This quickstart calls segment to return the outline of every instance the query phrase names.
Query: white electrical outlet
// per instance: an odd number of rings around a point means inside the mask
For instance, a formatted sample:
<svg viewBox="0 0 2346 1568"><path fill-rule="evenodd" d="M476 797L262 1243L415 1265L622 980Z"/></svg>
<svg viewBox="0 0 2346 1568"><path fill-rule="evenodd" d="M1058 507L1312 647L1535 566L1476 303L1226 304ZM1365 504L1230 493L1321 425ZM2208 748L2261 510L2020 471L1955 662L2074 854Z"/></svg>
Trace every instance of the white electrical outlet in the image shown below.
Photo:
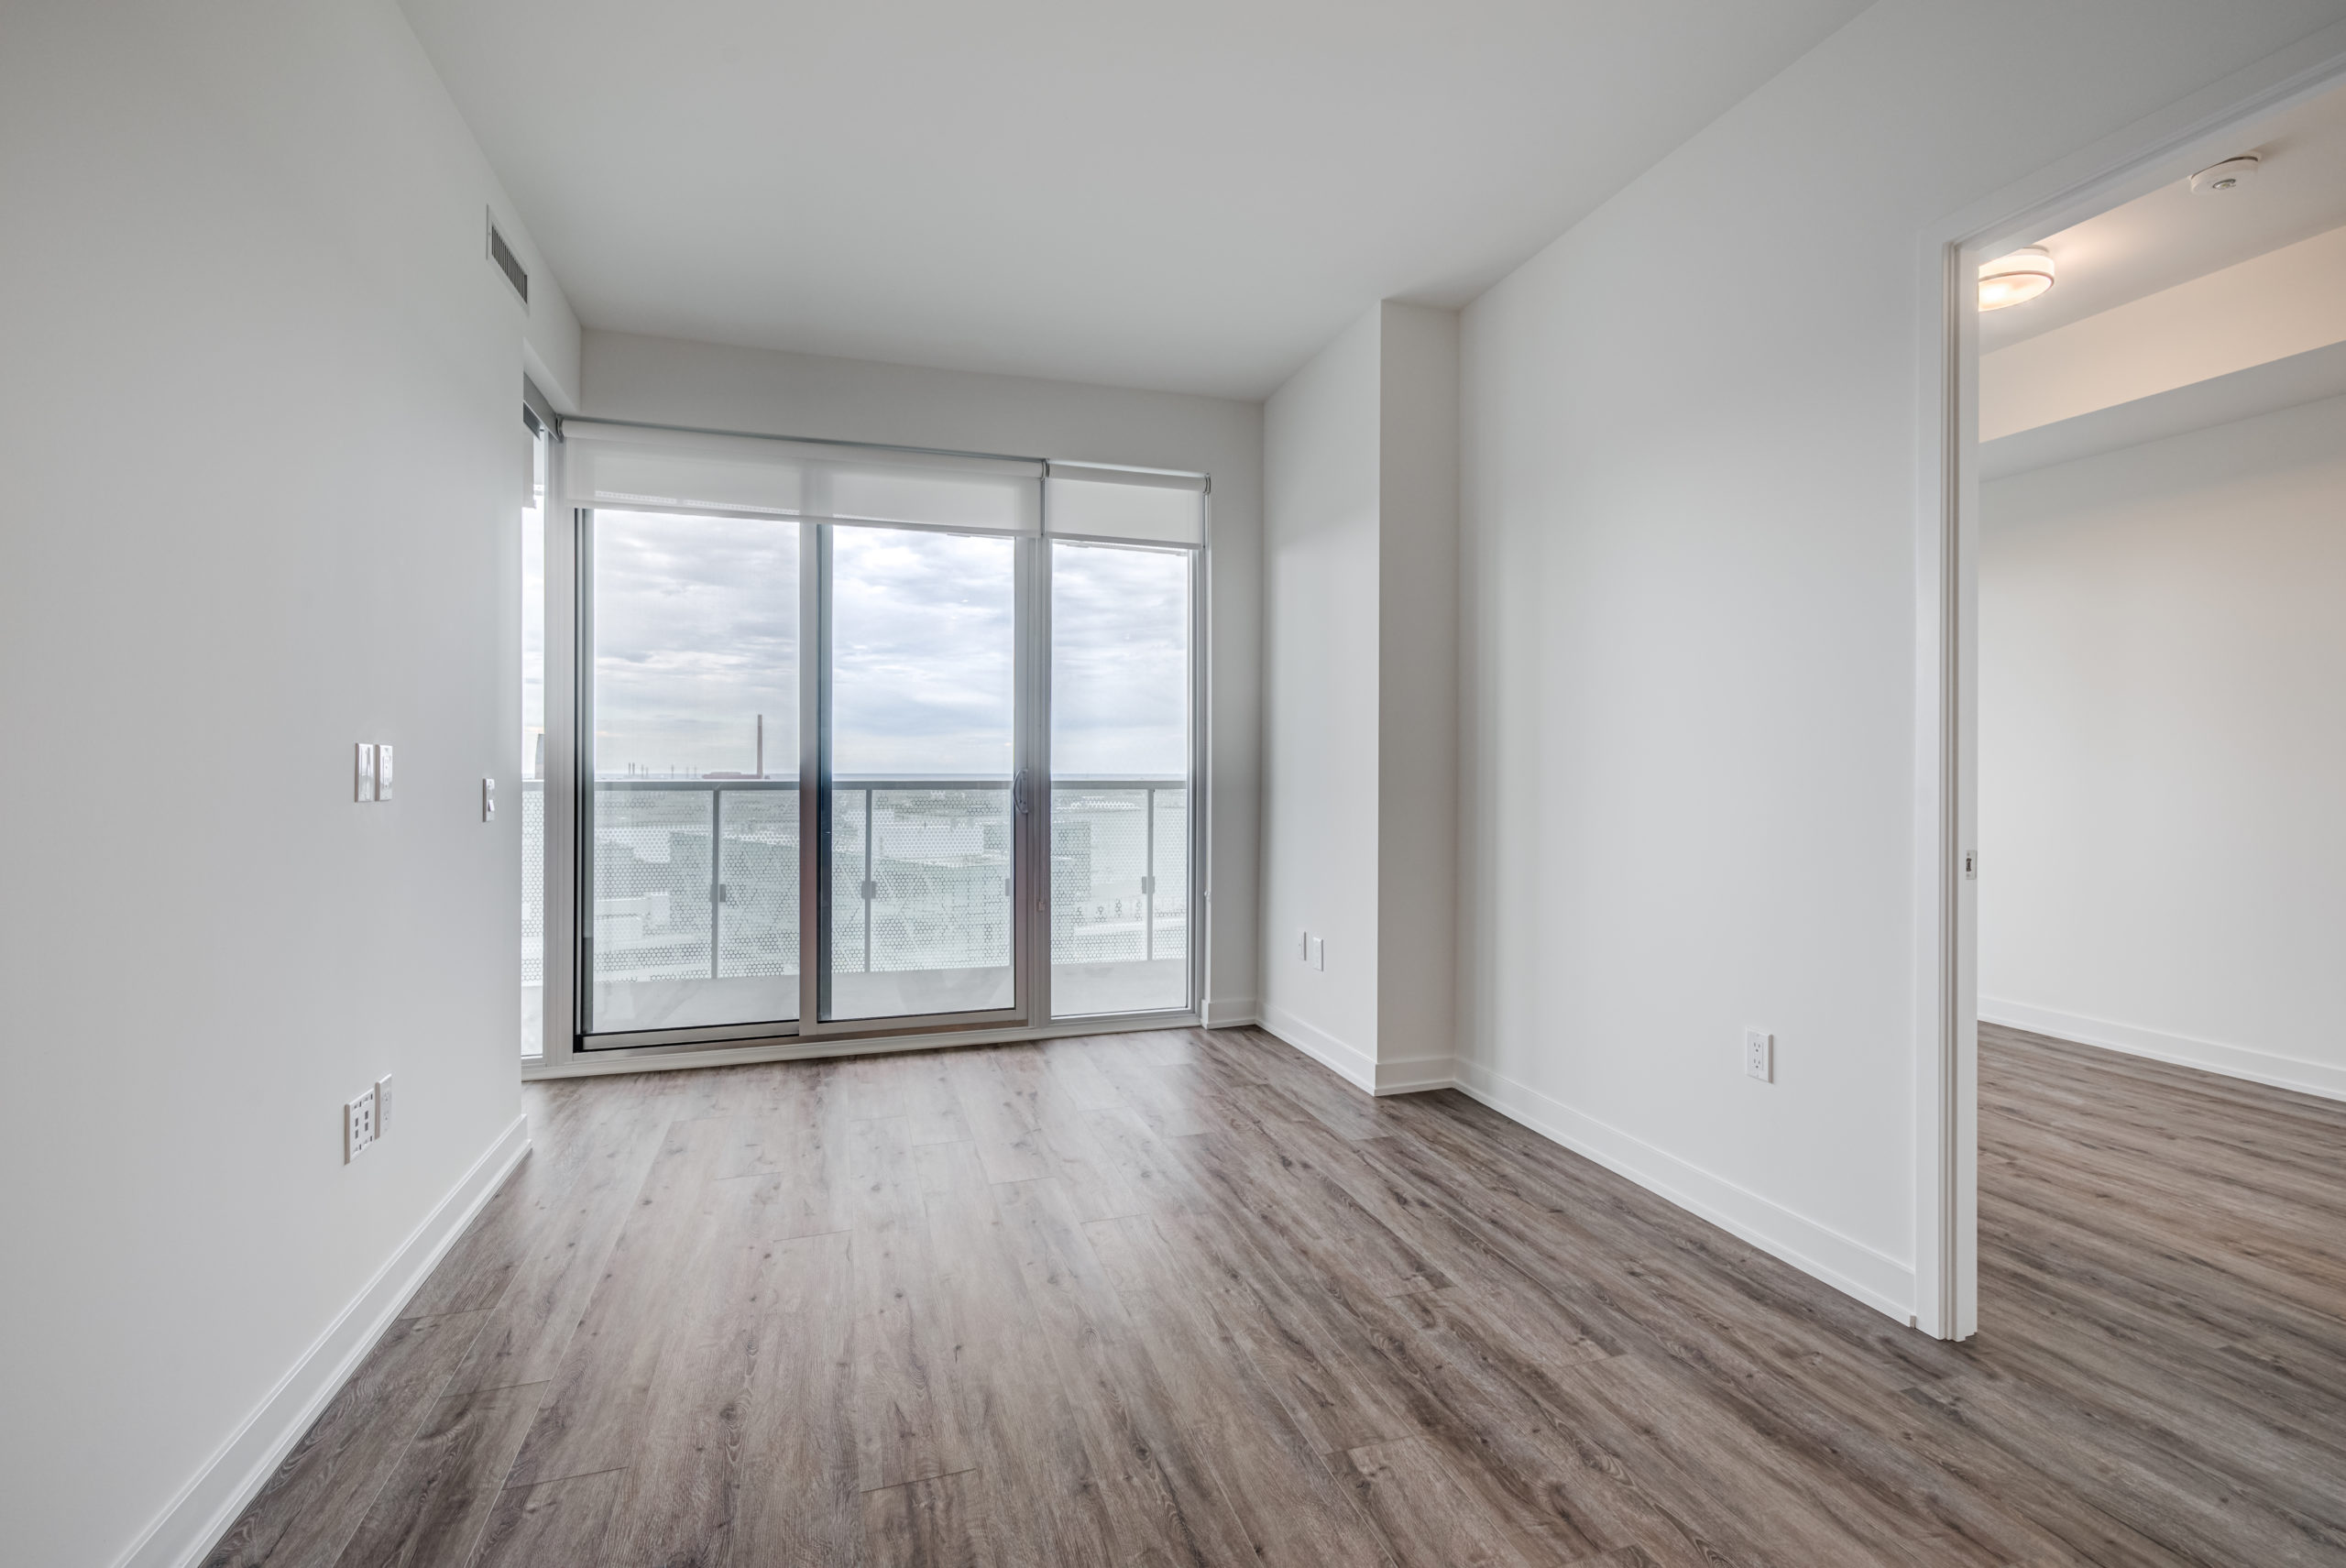
<svg viewBox="0 0 2346 1568"><path fill-rule="evenodd" d="M376 800L380 801L390 801L393 797L394 772L394 759L393 747L389 743L378 743L377 747L377 786Z"/></svg>
<svg viewBox="0 0 2346 1568"><path fill-rule="evenodd" d="M1773 1075L1773 1038L1770 1033L1756 1029L1747 1029L1745 1036L1746 1070L1749 1076L1764 1082L1771 1082Z"/></svg>
<svg viewBox="0 0 2346 1568"><path fill-rule="evenodd" d="M1313 938L1310 941L1310 961L1315 970L1325 970L1325 938Z"/></svg>
<svg viewBox="0 0 2346 1568"><path fill-rule="evenodd" d="M345 1163L351 1162L373 1144L378 1135L376 1089L371 1087L360 1096L347 1102L345 1107Z"/></svg>
<svg viewBox="0 0 2346 1568"><path fill-rule="evenodd" d="M481 818L483 822L494 822L496 816L496 780L485 776L482 781Z"/></svg>
<svg viewBox="0 0 2346 1568"><path fill-rule="evenodd" d="M372 743L356 743L355 761L355 800L359 803L374 802L376 792L377 750Z"/></svg>
<svg viewBox="0 0 2346 1568"><path fill-rule="evenodd" d="M393 1077L388 1074L377 1080L374 1090L374 1134L377 1138L387 1136L391 1128L393 1089Z"/></svg>

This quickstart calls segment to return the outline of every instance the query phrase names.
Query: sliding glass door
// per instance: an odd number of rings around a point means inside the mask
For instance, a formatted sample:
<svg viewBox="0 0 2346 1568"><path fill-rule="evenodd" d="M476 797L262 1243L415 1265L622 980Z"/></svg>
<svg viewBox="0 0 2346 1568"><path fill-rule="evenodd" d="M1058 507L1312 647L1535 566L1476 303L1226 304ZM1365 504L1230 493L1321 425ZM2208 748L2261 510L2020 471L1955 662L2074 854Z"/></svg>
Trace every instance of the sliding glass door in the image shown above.
<svg viewBox="0 0 2346 1568"><path fill-rule="evenodd" d="M1201 480L1020 463L569 423L558 465L576 521L576 1049L1039 1025L1057 1018L1188 1014L1199 994L1192 883ZM1046 494L1068 527L1045 527Z"/></svg>
<svg viewBox="0 0 2346 1568"><path fill-rule="evenodd" d="M1051 993L1055 1017L1185 1009L1189 1003L1189 821L1191 556L1188 552L1054 541L1051 544Z"/></svg>
<svg viewBox="0 0 2346 1568"><path fill-rule="evenodd" d="M837 525L824 531L828 596L826 724L816 749L824 770L822 842L828 941L819 1015L828 1021L997 1013L1015 1008L1019 940L1014 909L1021 802L1014 786L1017 751L1020 552L1032 547L1011 538Z"/></svg>
<svg viewBox="0 0 2346 1568"><path fill-rule="evenodd" d="M801 525L788 520L597 510L587 523L591 707L587 860L592 905L586 1014L593 1033L621 1033L794 1021L800 1014L798 732Z"/></svg>

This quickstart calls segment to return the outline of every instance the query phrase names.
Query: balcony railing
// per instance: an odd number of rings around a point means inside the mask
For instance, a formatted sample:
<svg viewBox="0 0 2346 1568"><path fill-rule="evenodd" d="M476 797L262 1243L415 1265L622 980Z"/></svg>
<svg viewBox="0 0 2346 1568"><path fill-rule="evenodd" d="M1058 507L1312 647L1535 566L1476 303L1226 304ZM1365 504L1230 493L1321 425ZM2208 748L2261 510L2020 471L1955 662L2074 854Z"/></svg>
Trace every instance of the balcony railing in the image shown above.
<svg viewBox="0 0 2346 1568"><path fill-rule="evenodd" d="M596 780L593 821L594 970L597 983L779 977L799 972L799 860L796 779L623 777ZM1007 777L854 776L834 780L831 830L833 973L973 972L1011 962L1013 796ZM1189 852L1187 783L1177 775L1063 778L1053 783L1050 927L1056 1014L1070 1015L1187 1005ZM523 781L525 986L542 985L543 828L543 782Z"/></svg>

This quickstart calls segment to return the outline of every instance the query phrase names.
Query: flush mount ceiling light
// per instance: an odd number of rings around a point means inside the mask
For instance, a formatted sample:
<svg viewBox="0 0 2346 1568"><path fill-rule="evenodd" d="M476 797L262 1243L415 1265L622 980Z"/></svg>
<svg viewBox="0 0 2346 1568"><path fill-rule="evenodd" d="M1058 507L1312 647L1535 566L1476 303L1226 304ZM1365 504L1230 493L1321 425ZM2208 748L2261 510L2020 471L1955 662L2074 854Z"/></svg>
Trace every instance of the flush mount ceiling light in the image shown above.
<svg viewBox="0 0 2346 1568"><path fill-rule="evenodd" d="M2210 194L2237 191L2250 182L2259 169L2261 159L2253 154L2228 159L2190 176L2189 186L2193 193Z"/></svg>
<svg viewBox="0 0 2346 1568"><path fill-rule="evenodd" d="M1979 309L1983 312L2008 307L2034 299L2051 288L2055 280L2055 264L2050 253L2041 247L2028 247L1980 266L1979 275Z"/></svg>

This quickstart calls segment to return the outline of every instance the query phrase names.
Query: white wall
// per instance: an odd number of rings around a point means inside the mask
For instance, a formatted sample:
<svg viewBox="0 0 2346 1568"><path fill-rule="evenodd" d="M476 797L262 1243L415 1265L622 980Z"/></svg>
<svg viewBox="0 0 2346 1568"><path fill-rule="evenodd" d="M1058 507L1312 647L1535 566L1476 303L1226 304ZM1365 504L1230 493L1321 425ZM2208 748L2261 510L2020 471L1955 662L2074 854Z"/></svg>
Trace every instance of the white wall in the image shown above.
<svg viewBox="0 0 2346 1568"><path fill-rule="evenodd" d="M205 1546L214 1518L396 1302L446 1200L488 1155L517 1149L518 812L480 824L477 781L516 766L522 309L484 256L483 209L504 200L389 0L233 0L203 6L20 1L8 6L0 66L0 980L8 1081L1 1099L0 1556L27 1565L108 1565L161 1521L139 1563L171 1563ZM386 1071L400 1082L395 1130L355 1166L342 1163L340 1105ZM397 746L397 799L352 804L352 743L362 739ZM560 360L566 310L538 266L542 356Z"/></svg>
<svg viewBox="0 0 2346 1568"><path fill-rule="evenodd" d="M1265 406L1265 725L1262 1015L1266 1025L1359 1082L1372 1080L1377 1054L1379 691L1379 486L1382 317L1373 306L1277 391ZM1324 942L1324 970L1305 961L1299 944L1305 931Z"/></svg>
<svg viewBox="0 0 2346 1568"><path fill-rule="evenodd" d="M1511 1111L1903 1320L1914 1308L1917 398L1929 305L1921 236L1946 216L2341 16L2337 0L2081 0L2054 8L1972 0L1881 0L1467 309L1464 342L1463 1082ZM1739 1046L1747 1025L1777 1034L1777 1082L1746 1078ZM1823 247L1833 261L1823 287L1801 291L1786 266Z"/></svg>
<svg viewBox="0 0 2346 1568"><path fill-rule="evenodd" d="M1211 475L1210 809L1211 841L1208 1022L1249 1021L1256 1013L1256 879L1260 715L1262 414L1257 403L961 371L948 371L589 330L584 339L581 411L593 416L722 430L1200 471Z"/></svg>
<svg viewBox="0 0 2346 1568"><path fill-rule="evenodd" d="M1363 1086L1385 1092L1449 1080L1454 1010L1457 393L1458 317L1450 312L1387 302L1373 306L1285 384L1266 405L1266 812L1264 1025ZM1325 945L1307 962L1302 933Z"/></svg>
<svg viewBox="0 0 2346 1568"><path fill-rule="evenodd" d="M2346 397L2088 458L1982 486L1979 590L1980 991L1984 1016L2346 1099L2346 812L2340 809L2346 755Z"/></svg>
<svg viewBox="0 0 2346 1568"><path fill-rule="evenodd" d="M1456 941L1458 632L1458 411L1459 317L1455 312L1387 302L1381 307L1378 641L1378 1064L1380 1090L1449 1080L1453 1071Z"/></svg>

